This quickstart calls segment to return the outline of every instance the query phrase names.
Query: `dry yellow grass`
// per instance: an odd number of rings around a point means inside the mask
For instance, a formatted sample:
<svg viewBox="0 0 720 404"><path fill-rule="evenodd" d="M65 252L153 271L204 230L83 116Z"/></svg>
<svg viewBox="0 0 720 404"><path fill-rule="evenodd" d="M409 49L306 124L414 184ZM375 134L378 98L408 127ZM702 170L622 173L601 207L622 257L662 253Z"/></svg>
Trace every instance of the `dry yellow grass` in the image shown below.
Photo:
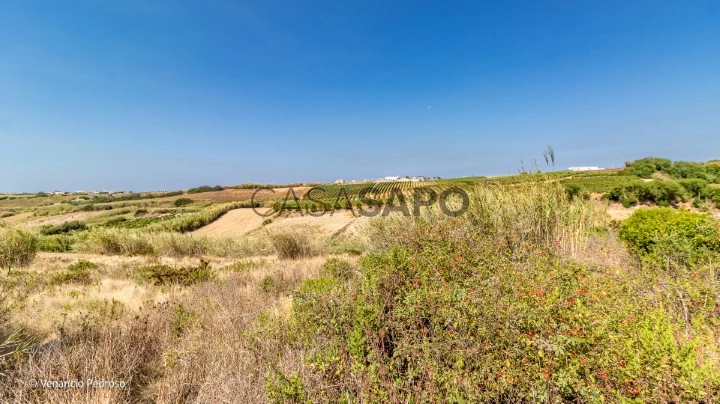
<svg viewBox="0 0 720 404"><path fill-rule="evenodd" d="M23 212L15 215L0 219L0 223L5 223L3 224L10 225L19 224L32 217L34 215L30 212Z"/></svg>
<svg viewBox="0 0 720 404"><path fill-rule="evenodd" d="M109 214L105 211L94 211L90 212L77 212L53 216L29 218L22 223L26 228L34 228L46 225L58 225L66 222L75 221L84 221L99 216Z"/></svg>
<svg viewBox="0 0 720 404"><path fill-rule="evenodd" d="M327 237L344 233L353 233L366 222L370 218L361 216L354 217L350 211L340 210L332 212L327 212L320 216L315 217L307 214L302 215L294 213L277 218L273 218L273 222L263 227L270 232L302 227L313 228L313 235Z"/></svg>
<svg viewBox="0 0 720 404"><path fill-rule="evenodd" d="M607 207L606 211L608 215L611 220L622 221L630 217L631 214L637 210L640 206L636 206L628 208L623 207L621 204L614 203Z"/></svg>
<svg viewBox="0 0 720 404"><path fill-rule="evenodd" d="M299 366L299 354L278 349L283 342L262 334L257 319L261 313L284 322L291 309L291 291L307 278L316 276L325 258L319 257L289 261L278 260L274 257L240 261L240 265L228 266L239 261L211 257L217 275L215 279L192 287L161 287L138 282L131 277L132 268L154 262L176 265L196 264L199 259L186 259L103 256L84 254L43 254L26 272L28 281L51 276L73 262L84 259L97 263L98 282L91 285L61 285L23 284L29 294L25 297L13 296L18 307L13 318L13 324L24 326L43 342L44 348L15 370L0 396L0 400L44 402L120 402L135 401L168 403L183 401L216 402L256 402L264 400L264 380L275 362L286 372ZM130 387L123 389L32 389L26 383L30 380L84 380L91 379L122 380ZM187 313L187 324L178 325L178 313ZM93 328L85 329L88 320Z"/></svg>

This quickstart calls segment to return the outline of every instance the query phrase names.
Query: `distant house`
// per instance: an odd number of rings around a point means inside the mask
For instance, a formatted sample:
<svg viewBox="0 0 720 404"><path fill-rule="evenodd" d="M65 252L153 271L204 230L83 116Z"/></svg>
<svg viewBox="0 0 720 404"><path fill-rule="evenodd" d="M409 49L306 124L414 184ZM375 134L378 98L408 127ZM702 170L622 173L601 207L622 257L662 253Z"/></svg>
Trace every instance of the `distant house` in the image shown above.
<svg viewBox="0 0 720 404"><path fill-rule="evenodd" d="M396 181L401 177L397 176L387 176L383 178L385 179L383 180L390 181Z"/></svg>
<svg viewBox="0 0 720 404"><path fill-rule="evenodd" d="M344 184L345 182L345 180L343 179L337 179L338 180L334 181L334 184Z"/></svg>
<svg viewBox="0 0 720 404"><path fill-rule="evenodd" d="M596 167L569 167L568 170L571 171L593 171L602 170L602 168Z"/></svg>

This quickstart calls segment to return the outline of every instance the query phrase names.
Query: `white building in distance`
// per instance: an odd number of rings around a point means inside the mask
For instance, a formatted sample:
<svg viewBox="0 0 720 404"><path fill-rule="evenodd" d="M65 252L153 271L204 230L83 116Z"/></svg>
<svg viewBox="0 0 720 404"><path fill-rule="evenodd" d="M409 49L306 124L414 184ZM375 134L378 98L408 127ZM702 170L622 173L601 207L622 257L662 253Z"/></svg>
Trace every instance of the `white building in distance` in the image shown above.
<svg viewBox="0 0 720 404"><path fill-rule="evenodd" d="M596 167L569 167L568 170L571 171L593 171L602 170L602 168Z"/></svg>

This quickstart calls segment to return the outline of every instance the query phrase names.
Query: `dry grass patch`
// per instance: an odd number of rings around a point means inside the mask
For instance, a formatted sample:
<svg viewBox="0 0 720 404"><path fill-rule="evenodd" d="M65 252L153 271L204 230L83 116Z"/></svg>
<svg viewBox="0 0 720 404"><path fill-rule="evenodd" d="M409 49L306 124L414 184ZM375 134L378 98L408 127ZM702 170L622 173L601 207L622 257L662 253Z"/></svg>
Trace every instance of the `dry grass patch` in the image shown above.
<svg viewBox="0 0 720 404"><path fill-rule="evenodd" d="M58 328L62 330L32 355L30 359L11 372L6 388L0 394L0 400L51 402L119 402L123 401L168 402L190 401L207 402L256 402L265 400L265 381L278 365L284 372L304 368L298 353L288 349L285 338L277 327L288 319L291 308L290 293L307 278L317 276L324 259L316 257L291 261L266 258L261 261L240 261L241 271L222 271L222 278L180 289L170 289L162 304L148 303L139 308L139 318L126 307L113 319L109 312L114 304L109 303L104 316L65 318ZM123 300L122 293L135 302L157 297L163 288L150 285L137 285L128 280L103 279L100 284L77 292L76 300L94 299L102 288L115 301ZM107 379L124 381L130 387L123 389L29 389L25 380L85 380L99 375ZM75 290L61 284L49 298L60 301ZM139 295L128 290L130 285L148 293ZM27 307L47 314L48 307ZM231 260L217 261L217 265L231 265ZM272 288L264 287L268 279L272 279ZM83 311L78 307L71 307L72 312ZM116 268L107 272L112 275L120 270ZM57 262L56 266L61 267L65 262ZM112 257L118 267L118 257Z"/></svg>

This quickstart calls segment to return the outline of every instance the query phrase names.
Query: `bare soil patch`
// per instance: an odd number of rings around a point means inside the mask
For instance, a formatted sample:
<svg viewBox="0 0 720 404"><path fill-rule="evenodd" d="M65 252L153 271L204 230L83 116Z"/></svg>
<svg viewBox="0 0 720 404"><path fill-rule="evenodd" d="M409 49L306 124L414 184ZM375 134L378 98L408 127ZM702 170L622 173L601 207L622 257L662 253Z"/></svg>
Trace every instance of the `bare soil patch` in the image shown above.
<svg viewBox="0 0 720 404"><path fill-rule="evenodd" d="M191 233L195 235L213 237L235 237L244 235L260 227L266 218L257 214L251 209L237 209L229 211L219 219ZM271 209L258 209L258 212L265 213Z"/></svg>

